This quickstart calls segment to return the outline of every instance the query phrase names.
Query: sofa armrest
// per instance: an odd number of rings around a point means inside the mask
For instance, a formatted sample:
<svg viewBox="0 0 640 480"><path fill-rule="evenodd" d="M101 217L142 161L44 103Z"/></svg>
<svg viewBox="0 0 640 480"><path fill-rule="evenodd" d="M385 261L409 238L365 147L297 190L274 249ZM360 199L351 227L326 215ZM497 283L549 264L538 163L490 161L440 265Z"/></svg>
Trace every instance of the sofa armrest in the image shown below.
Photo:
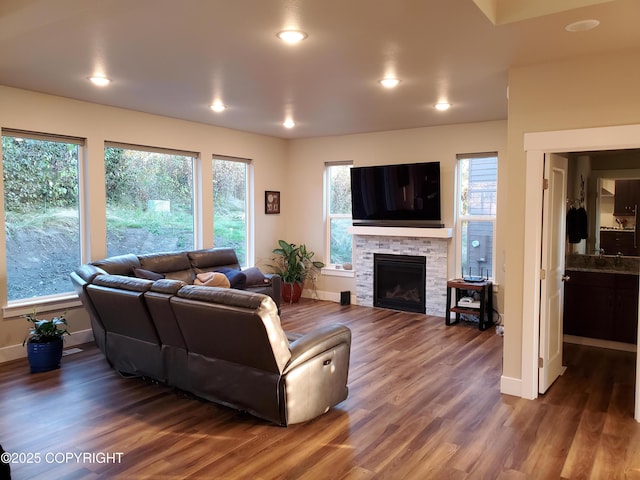
<svg viewBox="0 0 640 480"><path fill-rule="evenodd" d="M332 324L326 326L320 327L306 334L290 343L291 357L283 373L285 374L298 366L324 352L331 349L340 344L346 344L350 346L351 342L351 332L349 328L341 324Z"/></svg>
<svg viewBox="0 0 640 480"><path fill-rule="evenodd" d="M280 275L268 273L264 275L269 280L273 293L273 297L276 303L280 312L280 305L282 286L281 288L282 283L282 279Z"/></svg>

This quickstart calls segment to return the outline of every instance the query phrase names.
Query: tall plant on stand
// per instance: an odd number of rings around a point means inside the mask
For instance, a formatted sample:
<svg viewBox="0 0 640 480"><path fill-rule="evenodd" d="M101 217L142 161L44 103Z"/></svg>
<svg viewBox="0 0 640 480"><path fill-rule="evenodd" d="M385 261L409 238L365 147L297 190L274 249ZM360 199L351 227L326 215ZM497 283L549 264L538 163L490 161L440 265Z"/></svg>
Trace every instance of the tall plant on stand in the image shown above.
<svg viewBox="0 0 640 480"><path fill-rule="evenodd" d="M271 266L275 273L279 274L282 278L283 283L282 288L282 293L283 301L290 303L294 303L298 302L301 296L304 283L308 279L312 281L315 289L315 279L317 270L325 266L323 262L313 260L314 252L307 249L304 244L298 245L281 240L279 240L279 247L273 250L274 257Z"/></svg>

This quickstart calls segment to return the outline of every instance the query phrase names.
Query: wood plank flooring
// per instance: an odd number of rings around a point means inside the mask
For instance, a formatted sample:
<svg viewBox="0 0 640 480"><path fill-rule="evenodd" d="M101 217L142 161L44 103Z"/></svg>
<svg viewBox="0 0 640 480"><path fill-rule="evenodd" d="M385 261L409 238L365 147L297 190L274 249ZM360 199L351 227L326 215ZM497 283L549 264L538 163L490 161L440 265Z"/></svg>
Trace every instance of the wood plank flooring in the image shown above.
<svg viewBox="0 0 640 480"><path fill-rule="evenodd" d="M532 402L498 393L502 364L502 338L492 329L482 332L470 323L445 327L443 318L304 299L299 305L285 305L281 318L284 329L303 333L319 325L340 322L353 329L348 399L326 414L310 422L282 428L239 412L180 394L164 386L133 378L122 378L110 368L94 344L83 345L83 352L64 357L62 370L31 375L25 359L0 365L0 442L8 452L40 455L40 462L12 464L13 479L271 479L567 479L640 478L640 425L633 420L635 354L565 344L566 372L544 396ZM82 461L66 458L64 454L122 454L120 462L95 457Z"/></svg>

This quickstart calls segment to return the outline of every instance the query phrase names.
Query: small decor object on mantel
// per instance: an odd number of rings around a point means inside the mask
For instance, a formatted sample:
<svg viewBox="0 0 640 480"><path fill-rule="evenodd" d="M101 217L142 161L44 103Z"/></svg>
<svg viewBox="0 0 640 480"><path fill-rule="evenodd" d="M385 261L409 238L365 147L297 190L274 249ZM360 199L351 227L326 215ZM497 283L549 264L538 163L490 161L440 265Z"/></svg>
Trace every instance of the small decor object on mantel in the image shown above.
<svg viewBox="0 0 640 480"><path fill-rule="evenodd" d="M67 323L64 314L50 319L37 319L35 312L32 314L23 315L32 325L23 343L23 347L26 344L31 373L45 372L59 368L62 355L63 345L63 335L69 335L67 328Z"/></svg>
<svg viewBox="0 0 640 480"><path fill-rule="evenodd" d="M265 214L280 214L280 191L265 191Z"/></svg>

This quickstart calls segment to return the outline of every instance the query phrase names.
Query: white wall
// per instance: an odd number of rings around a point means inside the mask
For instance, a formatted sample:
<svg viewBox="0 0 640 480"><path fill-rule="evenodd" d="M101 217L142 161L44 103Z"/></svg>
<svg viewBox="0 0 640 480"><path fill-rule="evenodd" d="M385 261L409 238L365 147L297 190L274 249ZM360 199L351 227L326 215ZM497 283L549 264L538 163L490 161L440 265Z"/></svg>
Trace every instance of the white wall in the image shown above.
<svg viewBox="0 0 640 480"><path fill-rule="evenodd" d="M499 284L503 281L504 245L501 239L501 230L506 227L499 222L506 200L506 120L478 123L420 128L353 135L290 140L288 159L286 213L287 223L285 240L295 243L305 243L325 260L325 235L323 217L323 171L325 162L348 160L353 161L354 166L360 166L437 161L441 163L442 218L446 227L454 228L455 176L456 154L498 151L498 205L497 236L495 248L496 260L496 279ZM330 276L321 276L318 282L318 291L334 293L344 290L355 291L355 279ZM455 240L450 240L448 255L448 277L455 277Z"/></svg>
<svg viewBox="0 0 640 480"><path fill-rule="evenodd" d="M510 227L504 230L503 242L506 252L506 267L504 365L503 379L514 380L513 386L522 378L523 316L532 314L523 310L523 298L525 279L535 277L535 272L524 270L525 192L527 185L536 185L539 179L527 178L524 145L525 133L635 124L640 123L640 76L639 49L630 51L589 56L556 62L512 68L509 75L508 155L507 163L508 189L503 219Z"/></svg>

